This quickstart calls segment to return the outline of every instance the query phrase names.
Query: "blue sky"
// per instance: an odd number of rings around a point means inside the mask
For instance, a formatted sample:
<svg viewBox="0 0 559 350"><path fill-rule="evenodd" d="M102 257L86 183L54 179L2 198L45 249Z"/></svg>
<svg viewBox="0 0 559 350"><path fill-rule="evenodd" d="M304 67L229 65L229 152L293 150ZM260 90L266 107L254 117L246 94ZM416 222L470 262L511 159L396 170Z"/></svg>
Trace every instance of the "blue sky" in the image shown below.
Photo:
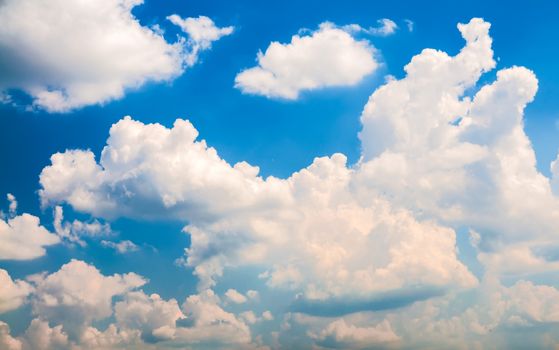
<svg viewBox="0 0 559 350"><path fill-rule="evenodd" d="M46 348L303 348L484 348L523 347L553 349L559 345L559 280L556 274L559 264L559 168L550 169L559 148L559 89L557 4L547 1L499 3L495 1L298 2L109 0L103 5L56 0L47 10L39 1L0 1L0 125L0 195L3 199L0 230L0 268L9 278L0 289L0 349L33 349L41 332L51 335ZM71 278L89 275L87 288L108 290L107 295L84 295ZM238 78L249 69L272 74L269 82L256 75ZM21 228L11 220L30 220L24 212L41 220ZM134 302L144 305L147 316L136 310ZM64 210L58 225L53 211ZM106 344L113 326L115 343ZM280 51L266 51L273 41ZM50 159L60 151L61 164ZM458 31L457 23L471 23ZM167 19L175 13L180 22Z"/></svg>

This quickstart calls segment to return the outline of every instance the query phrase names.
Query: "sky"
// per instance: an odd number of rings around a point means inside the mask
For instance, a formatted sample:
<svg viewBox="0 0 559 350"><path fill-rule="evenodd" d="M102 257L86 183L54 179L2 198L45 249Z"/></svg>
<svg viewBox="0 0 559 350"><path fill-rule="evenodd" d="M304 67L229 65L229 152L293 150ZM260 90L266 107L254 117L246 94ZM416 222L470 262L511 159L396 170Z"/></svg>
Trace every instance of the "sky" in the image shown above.
<svg viewBox="0 0 559 350"><path fill-rule="evenodd" d="M559 349L559 111L558 24L555 18L559 5L549 1L486 1L302 1L262 2L247 1L63 0L0 0L0 329L0 350L176 349Z"/></svg>

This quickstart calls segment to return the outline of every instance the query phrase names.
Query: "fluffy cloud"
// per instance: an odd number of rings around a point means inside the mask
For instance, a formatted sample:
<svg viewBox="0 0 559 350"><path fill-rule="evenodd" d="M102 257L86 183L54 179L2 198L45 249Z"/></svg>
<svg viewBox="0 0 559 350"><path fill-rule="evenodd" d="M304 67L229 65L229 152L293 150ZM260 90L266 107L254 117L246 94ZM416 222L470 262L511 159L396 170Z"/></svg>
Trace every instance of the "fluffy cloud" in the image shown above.
<svg viewBox="0 0 559 350"><path fill-rule="evenodd" d="M239 318L223 309L217 296L207 288L218 282L225 269L255 265L268 287L291 290L296 311L329 317L314 317L308 333L317 345L362 348L395 344L422 344L429 349L437 339L441 348L507 346L511 330L528 329L539 339L546 329L557 330L559 294L555 288L521 280L505 287L498 281L504 276L559 270L556 230L559 224L559 205L552 189L557 190L557 161L552 166L552 181L537 171L534 152L523 128L523 110L537 91L537 79L527 68L515 67L499 70L494 81L482 86L475 86L482 75L495 67L488 23L476 18L457 27L467 43L455 57L433 49L422 50L405 68L406 76L386 83L372 94L361 116L362 159L350 168L341 154L321 158L285 179L258 177L259 169L245 162L230 165L202 140L188 121L177 120L172 128L137 122L128 117L114 124L98 162L91 151L73 150L53 155L49 166L42 171L40 196L44 205L69 204L75 209L106 218L124 216L143 219L172 218L189 222L184 230L192 236L185 261L200 278L200 294L188 298L183 310L193 321L193 327L176 327L173 341L202 344L217 332L224 342L243 344L250 341L249 323L257 321L256 313L245 311ZM457 258L455 229L468 229L486 274L480 287L463 293L459 287L474 288L478 281ZM336 314L354 313L341 319L332 318ZM551 331L549 344L559 342ZM307 39L332 28L322 28Z"/></svg>
<svg viewBox="0 0 559 350"><path fill-rule="evenodd" d="M213 291L208 289L196 295L189 296L183 305L183 309L186 315L193 320L193 326L177 328L176 333L176 342L180 344L181 340L187 344L219 343L224 344L229 344L232 346L246 344L245 349L252 341L249 327L241 320L233 314L226 311L219 305L220 301L218 297Z"/></svg>
<svg viewBox="0 0 559 350"><path fill-rule="evenodd" d="M378 325L371 327L358 327L354 325L348 324L342 319L338 319L330 324L318 334L311 334L311 338L315 339L318 345L324 346L330 348L353 349L368 349L372 347L387 346L398 341L399 337L394 333L388 321L384 321Z"/></svg>
<svg viewBox="0 0 559 350"><path fill-rule="evenodd" d="M306 36L294 35L289 44L282 44L278 42L271 42L265 53L259 52L257 58L258 66L241 71L235 78L235 86L245 93L256 94L272 97L288 99L297 99L301 91L333 86L349 86L357 84L367 75L375 71L379 67L375 57L375 49L366 41L357 41L347 32L329 23L323 23L317 30Z"/></svg>
<svg viewBox="0 0 559 350"><path fill-rule="evenodd" d="M7 350L20 350L22 349L22 345L21 341L11 336L10 331L10 327L5 323L1 321L0 322L0 348Z"/></svg>
<svg viewBox="0 0 559 350"><path fill-rule="evenodd" d="M227 298L229 300L234 303L239 304L245 303L247 301L247 297L245 297L245 296L234 289L230 289L226 291L225 295Z"/></svg>
<svg viewBox="0 0 559 350"><path fill-rule="evenodd" d="M25 302L27 297L31 292L33 290L32 286L25 282L20 280L13 281L12 279L6 270L0 269L0 313L6 312L17 308Z"/></svg>
<svg viewBox="0 0 559 350"><path fill-rule="evenodd" d="M32 298L33 313L56 324L62 324L65 332L75 339L83 332L85 326L95 320L102 320L112 315L112 297L121 295L146 283L142 277L132 273L122 275L104 276L93 266L81 261L73 260L62 266L59 271L45 277L36 279L36 290Z"/></svg>
<svg viewBox="0 0 559 350"><path fill-rule="evenodd" d="M526 262L544 262L545 258L535 256L535 251L543 246L556 244L555 232L559 221L559 202L551 191L549 179L537 171L535 155L528 138L523 130L523 109L533 98L537 89L537 80L532 72L523 67L513 67L498 71L496 81L481 87L472 97L464 97L465 91L474 87L481 75L495 66L489 33L489 24L475 18L470 24L458 26L467 43L457 56L452 57L443 52L427 49L413 59L405 68L407 74L405 78L387 83L372 94L361 116L363 128L360 134L363 150L361 180L371 187L370 195L381 193L392 201L408 208L422 216L456 227L467 227L479 234L478 248L485 254L495 255L483 261L504 264L491 269L506 269L508 259L499 254L507 254L508 246L515 245L515 251L523 251ZM534 271L537 266L516 264L519 273ZM552 262L548 261L548 268L556 268Z"/></svg>
<svg viewBox="0 0 559 350"><path fill-rule="evenodd" d="M22 281L13 282L4 270L0 270L0 312L8 311L21 305L27 296L31 295L33 319L25 332L18 337L12 336L8 325L0 321L0 348L10 350L102 350L130 348L138 349L207 348L207 346L231 349L268 349L258 345L253 339L249 327L241 317L224 310L220 298L210 289L187 297L181 308L175 299L166 300L155 294L148 295L138 290L147 280L133 273L104 276L93 266L81 261L73 260L54 273L34 275L28 278L34 286ZM102 329L95 328L98 323L115 320ZM268 320L273 318L270 312L265 312L261 318Z"/></svg>
<svg viewBox="0 0 559 350"><path fill-rule="evenodd" d="M154 294L148 296L142 292L131 292L126 295L123 301L116 303L115 308L115 316L118 324L122 327L130 329L137 329L141 330L143 339L152 340L170 339L174 338L176 326L176 321L185 317L181 311L176 300L172 299L168 301L161 299L160 295Z"/></svg>
<svg viewBox="0 0 559 350"><path fill-rule="evenodd" d="M57 235L50 233L47 229L40 225L40 221L38 217L26 213L16 216L17 203L13 195L7 195L10 202L9 210L10 216L5 220L0 216L0 260L27 260L42 257L45 253L45 247L59 243L60 239Z"/></svg>
<svg viewBox="0 0 559 350"><path fill-rule="evenodd" d="M184 19L174 13L173 15L167 17L172 23L180 27L183 32L187 34L189 38L188 41L191 51L186 57L186 61L189 65L193 65L197 60L200 51L210 49L213 42L218 40L222 37L232 34L234 29L232 26L221 28L217 27L211 19L205 16L201 16L194 18L188 18Z"/></svg>
<svg viewBox="0 0 559 350"><path fill-rule="evenodd" d="M181 39L174 43L168 43L158 31L142 26L131 12L134 7L142 4L144 0L74 1L54 0L46 4L39 0L28 1L6 0L0 5L0 68L2 72L0 80L0 90L21 89L32 97L34 105L52 112L62 112L88 105L102 103L122 97L127 89L134 89L150 81L156 82L171 80L181 74L186 66L194 64L200 50L210 46L190 46L200 41L197 36L187 40ZM202 30L211 30L207 20L202 20ZM206 35L201 43L213 40ZM201 31L192 31L193 35Z"/></svg>
<svg viewBox="0 0 559 350"><path fill-rule="evenodd" d="M57 349L65 349L69 348L69 342L67 334L64 333L61 325L56 326L52 328L49 326L48 322L38 319L33 319L30 324L23 337L24 349L46 350Z"/></svg>
<svg viewBox="0 0 559 350"><path fill-rule="evenodd" d="M44 203L66 201L77 209L103 216L128 215L139 217L176 217L190 221L185 230L191 234L192 244L188 251L188 264L194 267L204 286L209 286L225 267L251 264L262 265L269 271L265 275L270 286L304 289L307 298L322 299L351 294L367 299L373 293L414 286L445 288L450 285L473 286L477 281L456 257L455 232L431 222L419 222L406 210L392 208L389 202L379 197L361 198L357 195L365 190L354 183L355 170L346 167L346 159L341 153L329 158L317 158L310 167L294 174L287 180L257 177L258 169L243 162L230 166L202 141L195 141L198 132L187 121L177 120L171 130L157 124L147 125L125 118L111 128L111 134L98 165L90 151L71 151L53 155L51 166L44 169L41 175L41 196Z"/></svg>

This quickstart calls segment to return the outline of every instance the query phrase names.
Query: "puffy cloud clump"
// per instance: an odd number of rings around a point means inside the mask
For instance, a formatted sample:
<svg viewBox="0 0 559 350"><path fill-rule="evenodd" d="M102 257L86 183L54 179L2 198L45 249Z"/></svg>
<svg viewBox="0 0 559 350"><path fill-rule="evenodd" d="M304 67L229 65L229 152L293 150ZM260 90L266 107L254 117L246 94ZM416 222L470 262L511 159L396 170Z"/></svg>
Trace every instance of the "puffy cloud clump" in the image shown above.
<svg viewBox="0 0 559 350"><path fill-rule="evenodd" d="M60 242L60 238L55 234L48 231L44 226L40 225L40 220L38 217L25 213L21 215L17 215L17 201L13 195L8 194L9 206L9 213L8 217L0 216L0 260L28 260L38 258L45 255L46 251L45 247L54 245Z"/></svg>
<svg viewBox="0 0 559 350"><path fill-rule="evenodd" d="M259 52L257 58L258 66L241 71L235 78L235 86L245 93L255 94L278 98L291 99L297 99L302 91L334 86L349 86L357 84L367 75L375 71L379 65L375 57L375 49L367 40L357 40L343 28L339 28L331 23L326 22L320 25L319 29L307 35L294 35L290 43L284 44L277 42L272 42L264 53Z"/></svg>
<svg viewBox="0 0 559 350"><path fill-rule="evenodd" d="M103 103L122 97L127 90L137 88L148 82L170 81L183 73L185 68L196 63L200 50L209 49L211 42L231 33L232 27L218 29L208 17L182 19L176 15L171 16L174 24L183 21L191 24L186 32L191 35L188 39L182 38L173 43L167 42L159 30L141 25L132 12L133 8L142 4L143 0L77 1L54 0L47 3L39 0L28 1L6 0L0 6L0 94L9 96L10 89L21 89L33 99L33 105L51 112L65 112L88 105ZM218 31L220 35L204 34ZM10 97L4 97L4 101L9 101Z"/></svg>

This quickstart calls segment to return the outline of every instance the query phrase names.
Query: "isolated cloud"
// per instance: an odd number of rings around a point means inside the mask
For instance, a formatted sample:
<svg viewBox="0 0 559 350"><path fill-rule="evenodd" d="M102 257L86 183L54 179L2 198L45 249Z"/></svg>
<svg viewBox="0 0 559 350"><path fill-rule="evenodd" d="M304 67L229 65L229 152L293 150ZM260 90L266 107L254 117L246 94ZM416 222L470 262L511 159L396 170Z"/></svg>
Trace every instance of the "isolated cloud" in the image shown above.
<svg viewBox="0 0 559 350"><path fill-rule="evenodd" d="M16 309L22 305L26 301L27 297L33 290L32 286L26 282L19 280L13 281L12 279L6 270L0 269L0 313L2 313Z"/></svg>
<svg viewBox="0 0 559 350"><path fill-rule="evenodd" d="M184 33L188 34L188 44L191 51L186 57L187 64L192 65L196 62L200 51L210 49L212 42L219 40L221 37L229 35L233 33L234 27L230 26L222 28L217 27L211 19L205 16L201 16L194 18L188 18L184 19L174 13L173 15L167 17L167 19L177 26L179 26Z"/></svg>
<svg viewBox="0 0 559 350"><path fill-rule="evenodd" d="M225 295L227 298L229 300L234 303L239 304L245 303L247 301L247 297L237 291L238 290L232 289L228 289L225 294Z"/></svg>
<svg viewBox="0 0 559 350"><path fill-rule="evenodd" d="M365 28L357 24L352 24L344 26L343 29L349 32L354 33L364 33L372 35L381 36L388 36L394 34L398 28L398 25L394 21L384 18L377 21L378 27L373 27Z"/></svg>
<svg viewBox="0 0 559 350"><path fill-rule="evenodd" d="M190 43L199 43L199 38L181 39L174 43L168 43L158 31L142 26L131 12L134 7L142 4L144 0L73 1L55 0L45 3L39 0L25 1L5 0L0 7L0 77L0 91L5 93L12 89L21 89L31 96L34 105L51 112L64 112L88 105L103 103L122 97L127 90L137 88L149 81L158 82L171 80L180 75L186 67L195 63L199 51L210 46L190 47ZM207 35L202 43L208 43Z"/></svg>
<svg viewBox="0 0 559 350"><path fill-rule="evenodd" d="M334 86L349 86L357 84L367 75L375 71L378 67L378 63L375 58L375 50L369 42L356 40L347 32L329 23L322 23L317 31L305 36L294 35L290 43L284 44L277 42L272 42L264 53L259 52L257 56L258 66L241 71L235 78L235 86L245 93L263 95L269 97L289 99L296 99L302 91Z"/></svg>
<svg viewBox="0 0 559 350"><path fill-rule="evenodd" d="M59 243L60 241L59 237L40 225L40 221L38 217L25 213L21 215L16 215L17 203L14 195L7 195L10 202L9 211L9 217L5 219L0 216L0 260L27 260L42 257L45 253L45 247Z"/></svg>
<svg viewBox="0 0 559 350"><path fill-rule="evenodd" d="M128 240L125 240L117 242L116 242L104 240L100 242L102 246L116 250L118 253L123 254L138 251L139 247L134 243Z"/></svg>

